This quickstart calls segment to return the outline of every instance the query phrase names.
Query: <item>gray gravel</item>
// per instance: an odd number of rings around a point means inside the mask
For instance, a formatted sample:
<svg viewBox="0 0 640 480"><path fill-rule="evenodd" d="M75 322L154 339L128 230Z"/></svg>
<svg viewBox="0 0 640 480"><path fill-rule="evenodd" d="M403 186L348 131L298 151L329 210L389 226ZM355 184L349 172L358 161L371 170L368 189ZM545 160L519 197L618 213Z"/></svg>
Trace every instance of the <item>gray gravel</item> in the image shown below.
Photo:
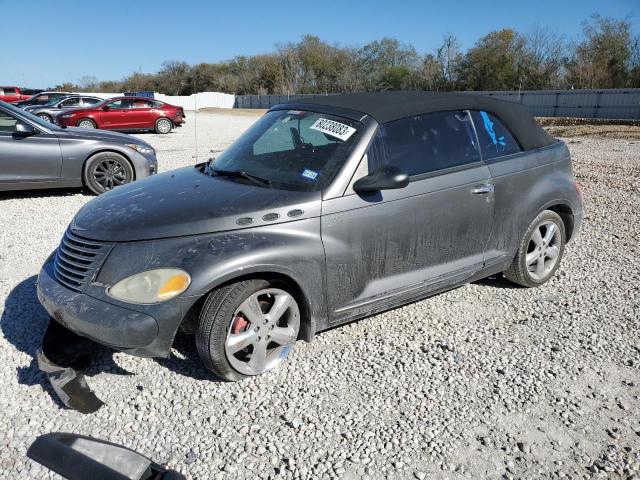
<svg viewBox="0 0 640 480"><path fill-rule="evenodd" d="M77 191L20 193L0 197L0 384L0 478L50 478L48 473L24 457L27 448L37 435L51 431L72 431L121 443L196 478L640 478L640 249L640 144L623 140L583 138L569 140L587 211L582 233L569 248L556 278L539 289L515 288L500 278L489 279L321 334L310 344L299 342L289 362L273 373L236 384L215 382L201 366L190 339L179 336L172 360L139 359L119 353L99 352L88 373L91 386L108 405L89 417L60 407L33 359L47 320L35 297L34 284L39 265L56 245L75 211L92 197ZM255 119L250 116L203 114L198 116L199 158L205 158L208 149L220 150ZM158 149L162 171L195 162L194 121L191 113L187 126L168 136L142 135Z"/></svg>

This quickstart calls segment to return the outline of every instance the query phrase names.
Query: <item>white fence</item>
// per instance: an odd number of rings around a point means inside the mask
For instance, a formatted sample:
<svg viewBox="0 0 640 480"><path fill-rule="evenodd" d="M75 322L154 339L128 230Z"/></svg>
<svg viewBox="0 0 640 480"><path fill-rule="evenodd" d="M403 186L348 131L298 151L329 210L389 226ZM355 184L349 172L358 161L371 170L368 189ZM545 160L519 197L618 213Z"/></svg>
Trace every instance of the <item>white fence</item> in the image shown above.
<svg viewBox="0 0 640 480"><path fill-rule="evenodd" d="M158 93L154 93L154 98L161 101L174 105L183 107L186 110L193 110L212 107L217 108L234 108L235 95L216 92L202 92L188 96L169 96ZM82 93L88 95L106 99L117 96L122 96L124 93Z"/></svg>

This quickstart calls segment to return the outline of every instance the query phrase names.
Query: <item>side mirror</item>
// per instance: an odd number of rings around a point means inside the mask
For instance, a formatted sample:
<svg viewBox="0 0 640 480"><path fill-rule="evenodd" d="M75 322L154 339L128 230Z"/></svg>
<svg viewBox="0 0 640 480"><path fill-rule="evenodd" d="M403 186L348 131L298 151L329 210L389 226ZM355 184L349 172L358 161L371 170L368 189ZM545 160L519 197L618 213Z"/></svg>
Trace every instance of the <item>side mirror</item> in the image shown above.
<svg viewBox="0 0 640 480"><path fill-rule="evenodd" d="M17 136L26 137L37 134L37 130L30 124L18 121L15 125L15 131L14 131Z"/></svg>
<svg viewBox="0 0 640 480"><path fill-rule="evenodd" d="M27 456L32 459L69 480L84 480L88 479L113 480L185 480L184 476L177 472L171 470L167 470L154 462L132 450L118 445L89 437L68 433L48 433L37 438L27 451Z"/></svg>
<svg viewBox="0 0 640 480"><path fill-rule="evenodd" d="M106 105L102 107L102 110L106 112L107 111L109 111L110 107L107 105Z"/></svg>
<svg viewBox="0 0 640 480"><path fill-rule="evenodd" d="M368 175L361 178L354 183L353 188L356 193L373 192L383 190L405 188L409 183L409 175L396 166L383 166Z"/></svg>

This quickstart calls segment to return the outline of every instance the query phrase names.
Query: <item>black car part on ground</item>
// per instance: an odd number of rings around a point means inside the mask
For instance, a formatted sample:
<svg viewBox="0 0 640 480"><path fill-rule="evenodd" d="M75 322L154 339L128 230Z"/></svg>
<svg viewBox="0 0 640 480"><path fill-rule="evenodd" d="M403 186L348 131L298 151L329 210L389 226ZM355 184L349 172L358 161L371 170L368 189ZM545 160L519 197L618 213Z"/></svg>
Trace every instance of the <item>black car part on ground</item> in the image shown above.
<svg viewBox="0 0 640 480"><path fill-rule="evenodd" d="M92 392L87 383L84 374L80 371L87 367L91 355L97 345L93 342L70 331L54 321L50 321L43 339L42 350L37 353L38 368L45 373L55 392L64 405L85 414L92 413L98 410L104 403Z"/></svg>
<svg viewBox="0 0 640 480"><path fill-rule="evenodd" d="M140 454L123 446L85 436L69 433L52 432L38 437L26 452L28 457L69 480L84 480L88 479L111 480L184 480L185 476L175 471L166 469Z"/></svg>

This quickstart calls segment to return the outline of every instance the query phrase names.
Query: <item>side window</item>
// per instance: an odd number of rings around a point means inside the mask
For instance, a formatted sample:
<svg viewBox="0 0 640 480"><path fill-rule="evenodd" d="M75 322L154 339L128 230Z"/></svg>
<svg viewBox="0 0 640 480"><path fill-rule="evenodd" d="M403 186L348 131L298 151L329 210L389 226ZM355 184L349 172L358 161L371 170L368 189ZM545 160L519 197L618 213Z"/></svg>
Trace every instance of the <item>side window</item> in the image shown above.
<svg viewBox="0 0 640 480"><path fill-rule="evenodd" d="M15 126L17 122L16 118L1 110L0 111L0 133L13 133L15 130Z"/></svg>
<svg viewBox="0 0 640 480"><path fill-rule="evenodd" d="M483 157L486 160L519 152L521 151L520 145L501 121L492 114L484 111L473 111L472 115Z"/></svg>
<svg viewBox="0 0 640 480"><path fill-rule="evenodd" d="M141 100L137 99L132 101L132 108L138 109L141 108L152 108L152 103L146 100Z"/></svg>
<svg viewBox="0 0 640 480"><path fill-rule="evenodd" d="M481 161L475 140L469 114L465 111L454 112L438 112L399 120L382 125L379 129L376 138L370 147L368 154L370 172L383 165L395 165L410 175L417 175Z"/></svg>
<svg viewBox="0 0 640 480"><path fill-rule="evenodd" d="M66 107L78 106L80 101L80 99L76 97L75 98L71 98L63 101L61 104L63 108Z"/></svg>
<svg viewBox="0 0 640 480"><path fill-rule="evenodd" d="M97 104L101 102L103 100L92 98L84 98L82 101L83 106L85 107L89 107Z"/></svg>
<svg viewBox="0 0 640 480"><path fill-rule="evenodd" d="M127 109L131 108L131 101L128 99L121 99L109 103L108 106L112 109Z"/></svg>

